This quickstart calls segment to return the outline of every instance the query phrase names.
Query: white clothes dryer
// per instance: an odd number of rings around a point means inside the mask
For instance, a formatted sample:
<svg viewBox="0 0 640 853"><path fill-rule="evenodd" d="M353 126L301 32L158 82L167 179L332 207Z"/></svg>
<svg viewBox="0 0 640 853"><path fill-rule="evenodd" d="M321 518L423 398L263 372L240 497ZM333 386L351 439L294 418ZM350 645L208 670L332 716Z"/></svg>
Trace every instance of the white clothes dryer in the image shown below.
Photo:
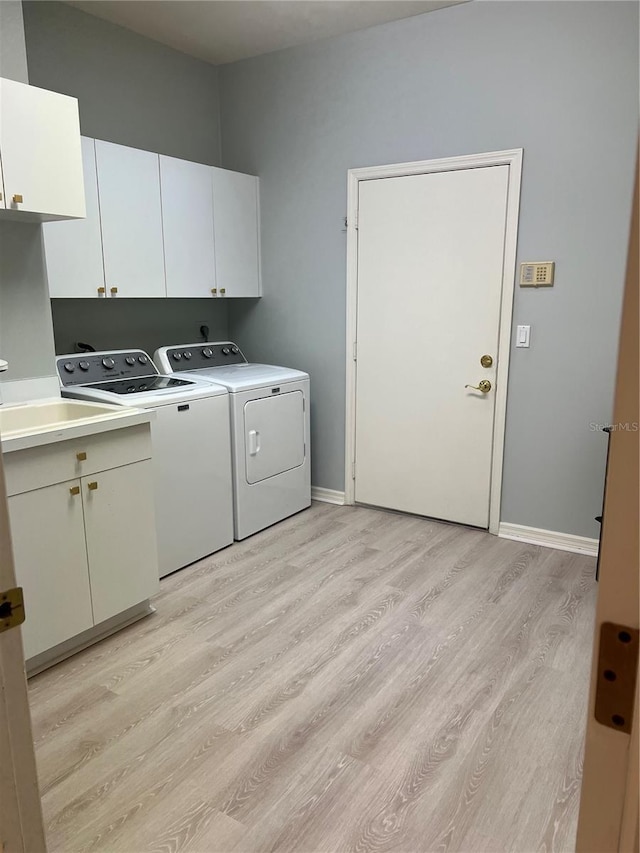
<svg viewBox="0 0 640 853"><path fill-rule="evenodd" d="M310 486L309 377L305 372L283 367L248 362L238 347L229 341L168 346L155 351L154 359L160 372L167 375L195 377L228 388L230 399L234 501L234 536L239 541L311 505Z"/></svg>

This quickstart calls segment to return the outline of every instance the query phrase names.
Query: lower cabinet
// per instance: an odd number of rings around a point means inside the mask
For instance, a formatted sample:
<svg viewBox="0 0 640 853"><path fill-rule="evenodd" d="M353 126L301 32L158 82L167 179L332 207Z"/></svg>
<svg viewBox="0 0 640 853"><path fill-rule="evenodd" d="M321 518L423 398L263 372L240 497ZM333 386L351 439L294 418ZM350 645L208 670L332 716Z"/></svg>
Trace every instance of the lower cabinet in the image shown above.
<svg viewBox="0 0 640 853"><path fill-rule="evenodd" d="M83 478L82 487L89 574L95 624L104 621L146 598L158 588L158 573L151 461L147 460L130 465L102 472L91 478Z"/></svg>
<svg viewBox="0 0 640 853"><path fill-rule="evenodd" d="M70 481L10 497L8 501L17 580L23 588L26 605L26 620L22 627L25 657L30 658L92 627L94 623L87 559L83 510L79 481Z"/></svg>
<svg viewBox="0 0 640 853"><path fill-rule="evenodd" d="M8 454L7 472L9 513L18 584L24 588L26 618L22 628L26 660L39 655L146 600L159 589L151 460L146 459L49 484L12 494L11 483L26 482L25 473L34 462L40 463L43 478L50 480L54 465L48 466L42 448ZM76 447L68 447L69 457L92 459L109 448L102 435L92 448L91 441L84 441L82 446L89 449L78 454ZM54 444L55 464L59 465L66 451ZM112 444L128 440L114 436ZM37 451L39 459L28 458Z"/></svg>

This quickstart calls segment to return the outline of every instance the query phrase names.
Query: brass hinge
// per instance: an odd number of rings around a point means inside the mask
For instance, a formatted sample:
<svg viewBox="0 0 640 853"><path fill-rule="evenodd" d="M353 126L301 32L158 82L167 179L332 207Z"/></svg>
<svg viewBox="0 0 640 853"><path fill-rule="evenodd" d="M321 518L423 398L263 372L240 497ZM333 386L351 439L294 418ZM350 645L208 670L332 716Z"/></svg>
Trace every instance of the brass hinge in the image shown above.
<svg viewBox="0 0 640 853"><path fill-rule="evenodd" d="M23 592L21 587L11 589L0 592L0 633L15 627L23 623L25 619L25 614Z"/></svg>
<svg viewBox="0 0 640 853"><path fill-rule="evenodd" d="M615 623L602 623L600 634L597 681L594 714L597 721L606 726L630 734L634 709L635 688L638 665L639 630Z"/></svg>

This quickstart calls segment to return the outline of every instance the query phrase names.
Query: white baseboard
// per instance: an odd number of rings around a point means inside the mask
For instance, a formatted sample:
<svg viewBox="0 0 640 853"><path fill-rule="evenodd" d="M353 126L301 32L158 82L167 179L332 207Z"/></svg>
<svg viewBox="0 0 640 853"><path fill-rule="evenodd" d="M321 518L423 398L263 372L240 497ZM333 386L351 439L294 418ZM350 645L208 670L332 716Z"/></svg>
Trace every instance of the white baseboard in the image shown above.
<svg viewBox="0 0 640 853"><path fill-rule="evenodd" d="M581 536L520 525L500 522L498 537L513 540L591 556L596 556L598 552L599 540Z"/></svg>
<svg viewBox="0 0 640 853"><path fill-rule="evenodd" d="M345 493L340 491L319 487L311 486L311 498L314 500L337 505L344 505L345 501Z"/></svg>

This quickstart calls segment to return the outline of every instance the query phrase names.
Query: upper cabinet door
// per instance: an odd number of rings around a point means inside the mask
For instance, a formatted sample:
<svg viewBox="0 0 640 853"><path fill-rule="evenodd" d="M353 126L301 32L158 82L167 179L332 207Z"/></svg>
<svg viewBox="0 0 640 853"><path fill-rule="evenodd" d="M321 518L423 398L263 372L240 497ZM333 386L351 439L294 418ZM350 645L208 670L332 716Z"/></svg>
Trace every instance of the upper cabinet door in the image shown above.
<svg viewBox="0 0 640 853"><path fill-rule="evenodd" d="M162 155L160 159L160 171L167 297L211 297L216 286L215 275L213 205L211 187L211 167Z"/></svg>
<svg viewBox="0 0 640 853"><path fill-rule="evenodd" d="M105 277L107 296L140 297L161 297L166 296L159 170L159 159L157 154L96 140L96 155Z"/></svg>
<svg viewBox="0 0 640 853"><path fill-rule="evenodd" d="M260 266L258 178L252 176L213 167L213 190L216 273L218 294L227 297L256 297L261 295Z"/></svg>
<svg viewBox="0 0 640 853"><path fill-rule="evenodd" d="M85 211L80 136L77 99L3 78L0 81L0 148L7 210L19 211L39 220L84 217Z"/></svg>
<svg viewBox="0 0 640 853"><path fill-rule="evenodd" d="M43 234L48 282L51 297L94 297L104 296L104 274L94 139L82 137L82 151L86 208L86 219L46 223L43 227Z"/></svg>

